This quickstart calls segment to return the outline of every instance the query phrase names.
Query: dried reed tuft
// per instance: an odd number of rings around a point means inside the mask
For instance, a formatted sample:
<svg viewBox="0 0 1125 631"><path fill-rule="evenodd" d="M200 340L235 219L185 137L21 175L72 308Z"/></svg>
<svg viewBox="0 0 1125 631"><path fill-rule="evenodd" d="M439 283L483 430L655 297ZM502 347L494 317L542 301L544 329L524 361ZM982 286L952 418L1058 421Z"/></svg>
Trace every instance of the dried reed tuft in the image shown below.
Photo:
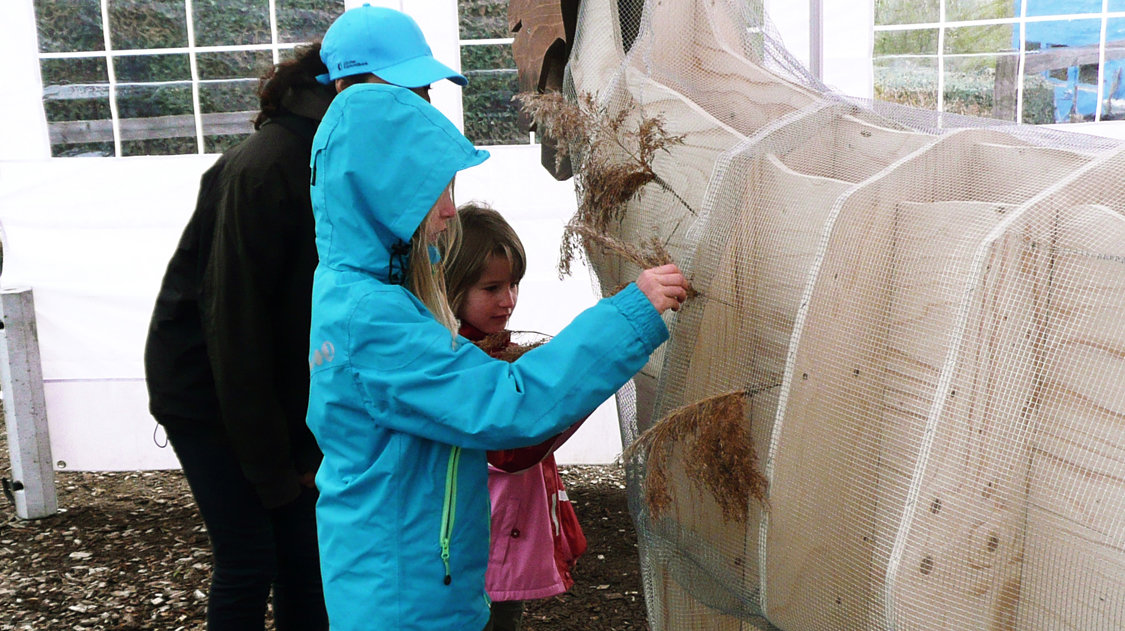
<svg viewBox="0 0 1125 631"><path fill-rule="evenodd" d="M627 462L644 452L646 468L644 498L653 516L658 517L669 509L674 500L668 478L668 470L675 446L683 445L682 461L685 474L699 489L709 491L722 510L724 520L744 522L748 519L750 498L765 505L767 481L759 470L753 441L745 421L747 400L751 393L745 390L715 396L675 410L639 437L622 455Z"/></svg>
<svg viewBox="0 0 1125 631"><path fill-rule="evenodd" d="M528 343L512 343L512 332L503 331L489 335L474 343L480 348L494 358L509 362L514 362L527 352L544 344L549 340L545 337Z"/></svg>
<svg viewBox="0 0 1125 631"><path fill-rule="evenodd" d="M643 269L659 266L674 262L670 254L658 237L654 236L642 243L639 247L626 243L606 234L598 232L586 225L573 226L573 233L583 239L584 246L588 250L596 246L616 254L625 259L638 265ZM692 299L700 294L689 285L687 289L687 299ZM623 284L615 288L613 293L617 293L627 285Z"/></svg>
<svg viewBox="0 0 1125 631"><path fill-rule="evenodd" d="M661 116L649 117L637 112L636 104L631 101L611 116L605 107L598 106L593 95L585 93L572 103L557 93L523 93L515 97L532 118L539 130L558 141L557 162L570 158L575 171L579 201L577 212L565 228L560 254L559 271L562 276L570 274L572 261L584 247L596 241L593 235L607 236L624 216L627 203L636 197L646 184L656 183L682 203L693 214L697 214L651 167L657 153L684 142L684 136L669 134ZM623 250L611 247L613 251L624 254Z"/></svg>

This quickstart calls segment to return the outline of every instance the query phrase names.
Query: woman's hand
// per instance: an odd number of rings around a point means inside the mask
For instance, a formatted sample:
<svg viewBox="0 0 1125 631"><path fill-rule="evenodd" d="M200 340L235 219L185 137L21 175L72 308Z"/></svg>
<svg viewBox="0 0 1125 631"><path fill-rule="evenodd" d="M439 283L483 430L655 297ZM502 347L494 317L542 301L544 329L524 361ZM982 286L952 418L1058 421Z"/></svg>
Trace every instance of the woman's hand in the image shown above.
<svg viewBox="0 0 1125 631"><path fill-rule="evenodd" d="M636 282L638 287L650 301L659 313L663 314L669 308L676 312L687 297L689 284L686 279L675 264L668 264L644 270L639 276Z"/></svg>

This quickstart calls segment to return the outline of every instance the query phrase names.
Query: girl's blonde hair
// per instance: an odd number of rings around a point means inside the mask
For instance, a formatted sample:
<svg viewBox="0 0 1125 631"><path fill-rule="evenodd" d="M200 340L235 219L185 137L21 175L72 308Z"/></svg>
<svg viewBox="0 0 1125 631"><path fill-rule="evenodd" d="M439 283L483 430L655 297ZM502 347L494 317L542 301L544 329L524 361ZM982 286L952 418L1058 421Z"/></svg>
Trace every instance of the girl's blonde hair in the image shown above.
<svg viewBox="0 0 1125 631"><path fill-rule="evenodd" d="M438 321L456 335L459 328L458 320L450 306L447 294L444 271L446 262L455 256L460 242L461 231L459 218L455 217L449 220L446 229L433 238L429 236L428 225L432 216L436 211L436 204L423 220L412 236L407 275L407 287L429 310ZM436 250L440 259L435 263L430 256L431 249Z"/></svg>
<svg viewBox="0 0 1125 631"><path fill-rule="evenodd" d="M514 230L498 212L482 202L469 202L457 208L461 231L461 242L456 254L449 258L445 270L445 284L448 290L451 312L456 314L460 311L468 291L480 279L493 255L503 257L511 263L513 281L519 283L526 270L526 257L522 243Z"/></svg>

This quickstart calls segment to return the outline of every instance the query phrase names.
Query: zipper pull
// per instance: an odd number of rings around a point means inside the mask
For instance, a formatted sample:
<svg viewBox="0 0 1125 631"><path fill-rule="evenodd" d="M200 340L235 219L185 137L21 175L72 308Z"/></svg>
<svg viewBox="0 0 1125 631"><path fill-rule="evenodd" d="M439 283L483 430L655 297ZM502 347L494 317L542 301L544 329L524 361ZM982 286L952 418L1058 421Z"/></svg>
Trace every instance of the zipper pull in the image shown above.
<svg viewBox="0 0 1125 631"><path fill-rule="evenodd" d="M443 581L444 585L451 585L451 575L449 559L450 555L449 550L449 543L447 539L442 541L441 546L442 550L441 555L445 570L445 575Z"/></svg>

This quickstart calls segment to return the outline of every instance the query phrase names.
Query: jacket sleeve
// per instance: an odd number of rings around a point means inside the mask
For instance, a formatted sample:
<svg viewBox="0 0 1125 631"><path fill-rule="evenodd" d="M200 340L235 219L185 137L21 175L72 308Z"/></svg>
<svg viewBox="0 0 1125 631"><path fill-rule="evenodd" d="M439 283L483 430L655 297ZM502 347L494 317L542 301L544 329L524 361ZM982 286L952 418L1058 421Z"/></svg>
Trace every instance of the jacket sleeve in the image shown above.
<svg viewBox="0 0 1125 631"><path fill-rule="evenodd" d="M465 340L455 345L448 331L425 313L416 321L389 323L355 316L350 326L350 362L355 383L373 420L391 429L435 441L473 449L505 449L537 444L587 416L639 370L653 350L667 339L668 332L660 316L640 290L632 284L613 297L602 300L582 313L550 342L528 352L512 363L496 360ZM402 311L373 298L359 302L355 314Z"/></svg>
<svg viewBox="0 0 1125 631"><path fill-rule="evenodd" d="M281 506L300 494L298 475L294 465L286 420L275 385L277 307L273 300L284 271L286 186L279 167L265 175L249 173L244 170L228 174L216 204L216 219L211 254L204 273L200 299L203 326L223 424L244 471L267 507Z"/></svg>
<svg viewBox="0 0 1125 631"><path fill-rule="evenodd" d="M505 473L518 473L528 469L543 461L546 457L552 454L568 440L589 417L586 417L573 424L560 434L553 436L538 444L532 446L513 449L487 451L486 456L487 462L493 467Z"/></svg>

